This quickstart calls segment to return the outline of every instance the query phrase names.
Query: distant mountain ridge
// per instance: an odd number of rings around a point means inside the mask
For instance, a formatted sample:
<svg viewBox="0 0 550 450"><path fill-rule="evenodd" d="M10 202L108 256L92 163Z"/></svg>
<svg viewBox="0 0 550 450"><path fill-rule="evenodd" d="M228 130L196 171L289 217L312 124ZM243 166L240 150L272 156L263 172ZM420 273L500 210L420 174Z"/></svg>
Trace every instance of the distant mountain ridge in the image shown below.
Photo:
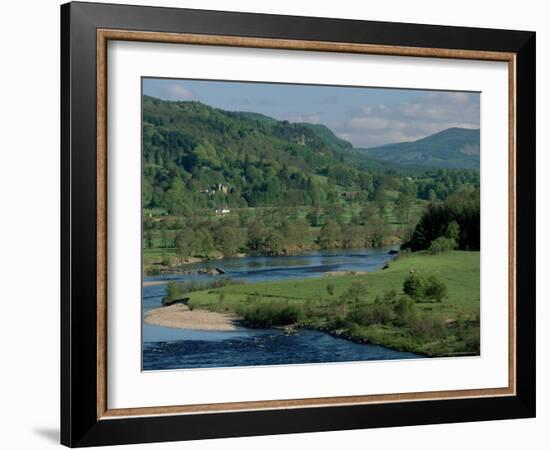
<svg viewBox="0 0 550 450"><path fill-rule="evenodd" d="M449 128L415 141L390 144L361 150L367 157L406 166L452 169L479 169L480 161L480 129L455 128Z"/></svg>

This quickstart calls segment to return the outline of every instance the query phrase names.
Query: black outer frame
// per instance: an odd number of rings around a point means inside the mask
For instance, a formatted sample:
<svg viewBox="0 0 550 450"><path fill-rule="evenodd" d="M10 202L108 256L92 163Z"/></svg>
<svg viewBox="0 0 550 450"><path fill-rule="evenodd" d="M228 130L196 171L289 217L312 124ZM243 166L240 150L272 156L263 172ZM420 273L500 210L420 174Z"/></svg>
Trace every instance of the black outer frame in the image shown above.
<svg viewBox="0 0 550 450"><path fill-rule="evenodd" d="M318 18L89 3L78 2L61 5L61 359L61 443L72 447L306 432L534 417L536 409L535 388L535 86L535 32ZM271 410L106 419L97 420L97 297L96 274L97 267L96 200L96 32L98 28L238 36L505 52L516 53L516 190L517 194L516 215L517 268L516 295L516 369L517 396L493 397Z"/></svg>

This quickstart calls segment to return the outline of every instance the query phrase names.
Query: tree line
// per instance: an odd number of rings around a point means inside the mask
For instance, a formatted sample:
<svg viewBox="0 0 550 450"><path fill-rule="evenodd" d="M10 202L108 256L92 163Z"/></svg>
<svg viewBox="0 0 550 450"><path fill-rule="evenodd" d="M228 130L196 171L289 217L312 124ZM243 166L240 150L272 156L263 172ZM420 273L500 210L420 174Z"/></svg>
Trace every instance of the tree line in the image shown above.
<svg viewBox="0 0 550 450"><path fill-rule="evenodd" d="M456 248L463 250L480 250L480 193L479 188L461 191L450 196L443 202L434 202L430 203L415 228L410 240L404 243L402 247L414 251L430 249L435 253Z"/></svg>
<svg viewBox="0 0 550 450"><path fill-rule="evenodd" d="M196 217L161 220L146 218L144 222L144 244L146 248L175 248L180 259L186 261L193 257L210 258L219 256L230 257L240 253L253 254L280 255L296 253L315 248L326 249L339 248L376 247L388 244L393 234L386 214L380 214L372 204L349 216L346 211L335 208L325 210L312 208L305 216L298 208L285 208L245 209L225 217Z"/></svg>

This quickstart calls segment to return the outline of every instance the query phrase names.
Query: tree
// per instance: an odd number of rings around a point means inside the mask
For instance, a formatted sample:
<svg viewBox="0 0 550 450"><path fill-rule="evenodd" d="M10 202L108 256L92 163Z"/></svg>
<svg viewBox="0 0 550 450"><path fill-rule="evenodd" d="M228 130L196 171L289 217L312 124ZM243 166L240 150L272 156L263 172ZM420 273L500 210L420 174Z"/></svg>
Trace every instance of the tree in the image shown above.
<svg viewBox="0 0 550 450"><path fill-rule="evenodd" d="M191 208L187 200L189 197L186 193L186 189L184 184L181 178L174 178L171 184L170 189L166 192L165 199L167 207L170 213L174 215L184 215Z"/></svg>
<svg viewBox="0 0 550 450"><path fill-rule="evenodd" d="M142 185L142 203L144 207L148 207L151 206L151 202L153 197L152 194L153 187L152 186L150 180L144 177L144 179Z"/></svg>
<svg viewBox="0 0 550 450"><path fill-rule="evenodd" d="M367 246L378 247L382 247L387 241L390 231L390 229L387 217L385 215L381 217L375 214L365 225L365 239Z"/></svg>
<svg viewBox="0 0 550 450"><path fill-rule="evenodd" d="M375 182L375 186L373 194L373 200L376 207L378 211L379 216L382 217L385 213L387 198L387 193L385 183L384 181L379 181L377 185Z"/></svg>
<svg viewBox="0 0 550 450"><path fill-rule="evenodd" d="M363 227L356 225L348 224L350 225L341 225L341 246L345 248L353 248L358 246L362 246L364 242L363 235Z"/></svg>
<svg viewBox="0 0 550 450"><path fill-rule="evenodd" d="M414 203L415 195L414 187L411 183L407 183L405 188L399 195L396 201L395 207L395 211L398 218L401 223L405 224L409 223L411 209Z"/></svg>
<svg viewBox="0 0 550 450"><path fill-rule="evenodd" d="M153 246L153 235L151 231L149 230L147 230L145 236L145 237L147 248L151 249Z"/></svg>
<svg viewBox="0 0 550 450"><path fill-rule="evenodd" d="M437 277L433 275L427 277L418 275L413 273L404 280L403 287L403 292L416 301L419 302L433 301L440 302L447 296L447 288L444 282Z"/></svg>
<svg viewBox="0 0 550 450"><path fill-rule="evenodd" d="M248 225L248 230L247 234L248 236L248 240L247 245L250 250L254 251L258 251L263 247L265 234L263 223L258 219L256 219Z"/></svg>
<svg viewBox="0 0 550 450"><path fill-rule="evenodd" d="M372 192L374 188L373 183L373 178L372 176L369 172L363 171L361 172L360 172L357 178L357 181L361 190L371 193Z"/></svg>
<svg viewBox="0 0 550 450"><path fill-rule="evenodd" d="M194 250L193 246L195 237L195 233L190 229L186 229L186 230L179 232L176 237L176 245L180 258L184 260L188 260L193 254Z"/></svg>
<svg viewBox="0 0 550 450"><path fill-rule="evenodd" d="M325 215L327 218L327 220L330 219L338 223L338 224L342 224L343 222L343 218L345 211L344 207L340 204L338 203L334 203L330 205L329 206L329 207L325 209Z"/></svg>
<svg viewBox="0 0 550 450"><path fill-rule="evenodd" d="M310 238L309 227L307 223L302 219L298 219L297 221L289 225L288 236L288 242L293 246L301 248L305 246Z"/></svg>
<svg viewBox="0 0 550 450"><path fill-rule="evenodd" d="M231 226L221 226L217 231L216 238L217 244L217 248L221 251L224 256L231 256L239 252L240 249L246 245L246 232L239 228Z"/></svg>
<svg viewBox="0 0 550 450"><path fill-rule="evenodd" d="M320 209L319 208L315 208L311 210L306 214L306 219L310 225L310 226L315 227L320 226L322 223L322 213Z"/></svg>
<svg viewBox="0 0 550 450"><path fill-rule="evenodd" d="M270 253L277 255L284 253L286 249L286 244L285 237L277 230L272 230L268 235L265 241L265 246Z"/></svg>
<svg viewBox="0 0 550 450"><path fill-rule="evenodd" d="M336 248L341 237L341 231L340 227L337 222L331 219L327 219L325 224L322 228L318 240L319 246L324 249Z"/></svg>
<svg viewBox="0 0 550 450"><path fill-rule="evenodd" d="M370 202L367 202L363 208L360 213L360 217L363 225L367 223L370 219L374 217L376 213L376 208L374 204Z"/></svg>
<svg viewBox="0 0 550 450"><path fill-rule="evenodd" d="M195 233L195 240L193 244L196 254L209 258L213 253L215 249L214 244L213 238L209 230L205 229L198 229Z"/></svg>
<svg viewBox="0 0 550 450"><path fill-rule="evenodd" d="M433 241L440 237L447 238L447 235L454 237L458 236L457 244L460 250L480 250L480 204L479 189L469 191L463 191L449 196L444 202L437 204L431 203L421 217L409 242L404 244L402 248L409 248L414 251L427 249ZM456 225L451 223L456 221Z"/></svg>
<svg viewBox="0 0 550 450"><path fill-rule="evenodd" d="M457 242L453 239L441 236L432 241L428 249L428 253L432 254L437 254L447 252L453 250L457 247Z"/></svg>
<svg viewBox="0 0 550 450"><path fill-rule="evenodd" d="M425 294L425 282L424 278L412 272L404 281L403 286L403 292L414 300L421 301Z"/></svg>
<svg viewBox="0 0 550 450"><path fill-rule="evenodd" d="M161 244L163 248L167 248L168 246L168 238L166 229L163 227L160 232Z"/></svg>
<svg viewBox="0 0 550 450"><path fill-rule="evenodd" d="M445 237L446 237L455 241L456 242L458 242L460 238L460 227L458 223L454 220L450 221L452 222L449 222L446 228Z"/></svg>

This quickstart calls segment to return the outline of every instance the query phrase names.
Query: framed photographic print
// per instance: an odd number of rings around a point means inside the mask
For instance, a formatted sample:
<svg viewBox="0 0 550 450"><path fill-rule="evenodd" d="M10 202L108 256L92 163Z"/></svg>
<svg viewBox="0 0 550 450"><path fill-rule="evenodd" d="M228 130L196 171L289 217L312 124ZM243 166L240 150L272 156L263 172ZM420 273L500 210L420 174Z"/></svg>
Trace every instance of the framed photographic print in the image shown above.
<svg viewBox="0 0 550 450"><path fill-rule="evenodd" d="M86 446L530 417L535 416L535 33L529 32L84 3L62 5L62 249L62 444Z"/></svg>

